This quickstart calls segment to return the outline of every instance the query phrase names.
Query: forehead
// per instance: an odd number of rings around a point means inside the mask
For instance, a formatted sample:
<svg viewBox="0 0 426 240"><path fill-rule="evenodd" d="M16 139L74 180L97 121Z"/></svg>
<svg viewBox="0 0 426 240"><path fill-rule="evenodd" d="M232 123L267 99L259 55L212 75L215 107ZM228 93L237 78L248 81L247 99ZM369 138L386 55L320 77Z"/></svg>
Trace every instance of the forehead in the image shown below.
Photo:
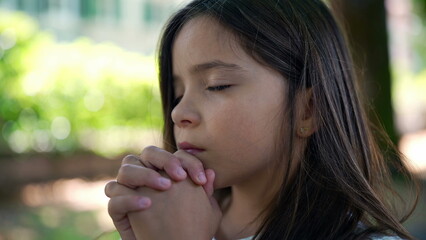
<svg viewBox="0 0 426 240"><path fill-rule="evenodd" d="M212 18L207 16L200 16L188 21L182 28L178 34L172 47L172 59L174 72L179 70L181 68L185 68L207 62L218 60L225 62L236 62L243 63L251 60L242 48L233 32L222 25L219 22Z"/></svg>

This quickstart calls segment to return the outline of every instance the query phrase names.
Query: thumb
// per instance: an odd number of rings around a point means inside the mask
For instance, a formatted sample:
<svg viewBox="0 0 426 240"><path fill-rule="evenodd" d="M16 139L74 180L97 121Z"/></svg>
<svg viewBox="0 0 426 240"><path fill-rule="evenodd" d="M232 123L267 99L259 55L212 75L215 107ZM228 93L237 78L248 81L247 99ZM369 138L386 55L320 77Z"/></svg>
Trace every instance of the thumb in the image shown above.
<svg viewBox="0 0 426 240"><path fill-rule="evenodd" d="M222 216L222 212L219 205L217 201L213 196L214 190L214 186L215 174L214 170L210 169L206 169L208 170L205 170L207 180L206 184L203 185L203 187L210 201L216 219L220 220Z"/></svg>
<svg viewBox="0 0 426 240"><path fill-rule="evenodd" d="M208 197L211 198L214 192L214 186L213 186L215 178L215 174L214 170L210 169L206 169L205 172L207 180L203 187Z"/></svg>

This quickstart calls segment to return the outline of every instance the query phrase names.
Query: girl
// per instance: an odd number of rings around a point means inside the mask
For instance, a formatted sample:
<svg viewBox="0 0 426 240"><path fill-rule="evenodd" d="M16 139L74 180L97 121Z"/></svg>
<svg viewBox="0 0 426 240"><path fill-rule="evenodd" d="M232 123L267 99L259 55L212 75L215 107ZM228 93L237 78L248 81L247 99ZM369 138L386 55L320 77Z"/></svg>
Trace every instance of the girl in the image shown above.
<svg viewBox="0 0 426 240"><path fill-rule="evenodd" d="M172 17L164 30L159 52L160 82L165 123L164 130L164 149L151 146L145 149L140 156L127 156L123 161L116 182L108 183L105 190L110 199L109 212L123 240L134 239L263 239L412 239L391 208L389 177L384 156L374 140L356 91L353 68L344 39L335 21L324 4L317 0L194 0ZM400 163L402 157L395 152L392 156L394 161ZM399 166L399 171L406 172L405 167Z"/></svg>

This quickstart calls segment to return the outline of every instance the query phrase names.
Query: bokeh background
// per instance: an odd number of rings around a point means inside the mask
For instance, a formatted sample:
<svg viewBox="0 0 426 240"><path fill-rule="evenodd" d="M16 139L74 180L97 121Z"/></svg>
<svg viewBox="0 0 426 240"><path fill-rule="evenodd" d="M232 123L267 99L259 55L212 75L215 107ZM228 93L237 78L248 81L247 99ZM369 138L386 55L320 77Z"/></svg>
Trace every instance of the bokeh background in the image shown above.
<svg viewBox="0 0 426 240"><path fill-rule="evenodd" d="M158 37L163 25L172 12L188 0L0 0L0 240L76 239L117 238L116 233L108 234L114 229L106 209L108 198L102 193L105 183L114 178L123 156L127 154L138 154L146 145L159 145L162 122L155 57ZM426 175L426 0L329 0L327 2L347 29L365 98L377 114L379 120L399 148L407 157L412 172L424 182ZM426 201L424 195L412 218L405 225L418 239L426 239Z"/></svg>

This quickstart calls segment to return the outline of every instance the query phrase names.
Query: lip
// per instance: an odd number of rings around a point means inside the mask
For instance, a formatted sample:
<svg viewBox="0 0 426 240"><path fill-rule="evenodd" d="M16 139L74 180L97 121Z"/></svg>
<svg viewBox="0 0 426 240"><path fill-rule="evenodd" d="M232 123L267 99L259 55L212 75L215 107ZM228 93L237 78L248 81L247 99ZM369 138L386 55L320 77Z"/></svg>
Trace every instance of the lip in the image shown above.
<svg viewBox="0 0 426 240"><path fill-rule="evenodd" d="M195 154L200 153L205 151L205 149L201 148L187 142L182 142L178 144L178 148L183 150L191 154Z"/></svg>

